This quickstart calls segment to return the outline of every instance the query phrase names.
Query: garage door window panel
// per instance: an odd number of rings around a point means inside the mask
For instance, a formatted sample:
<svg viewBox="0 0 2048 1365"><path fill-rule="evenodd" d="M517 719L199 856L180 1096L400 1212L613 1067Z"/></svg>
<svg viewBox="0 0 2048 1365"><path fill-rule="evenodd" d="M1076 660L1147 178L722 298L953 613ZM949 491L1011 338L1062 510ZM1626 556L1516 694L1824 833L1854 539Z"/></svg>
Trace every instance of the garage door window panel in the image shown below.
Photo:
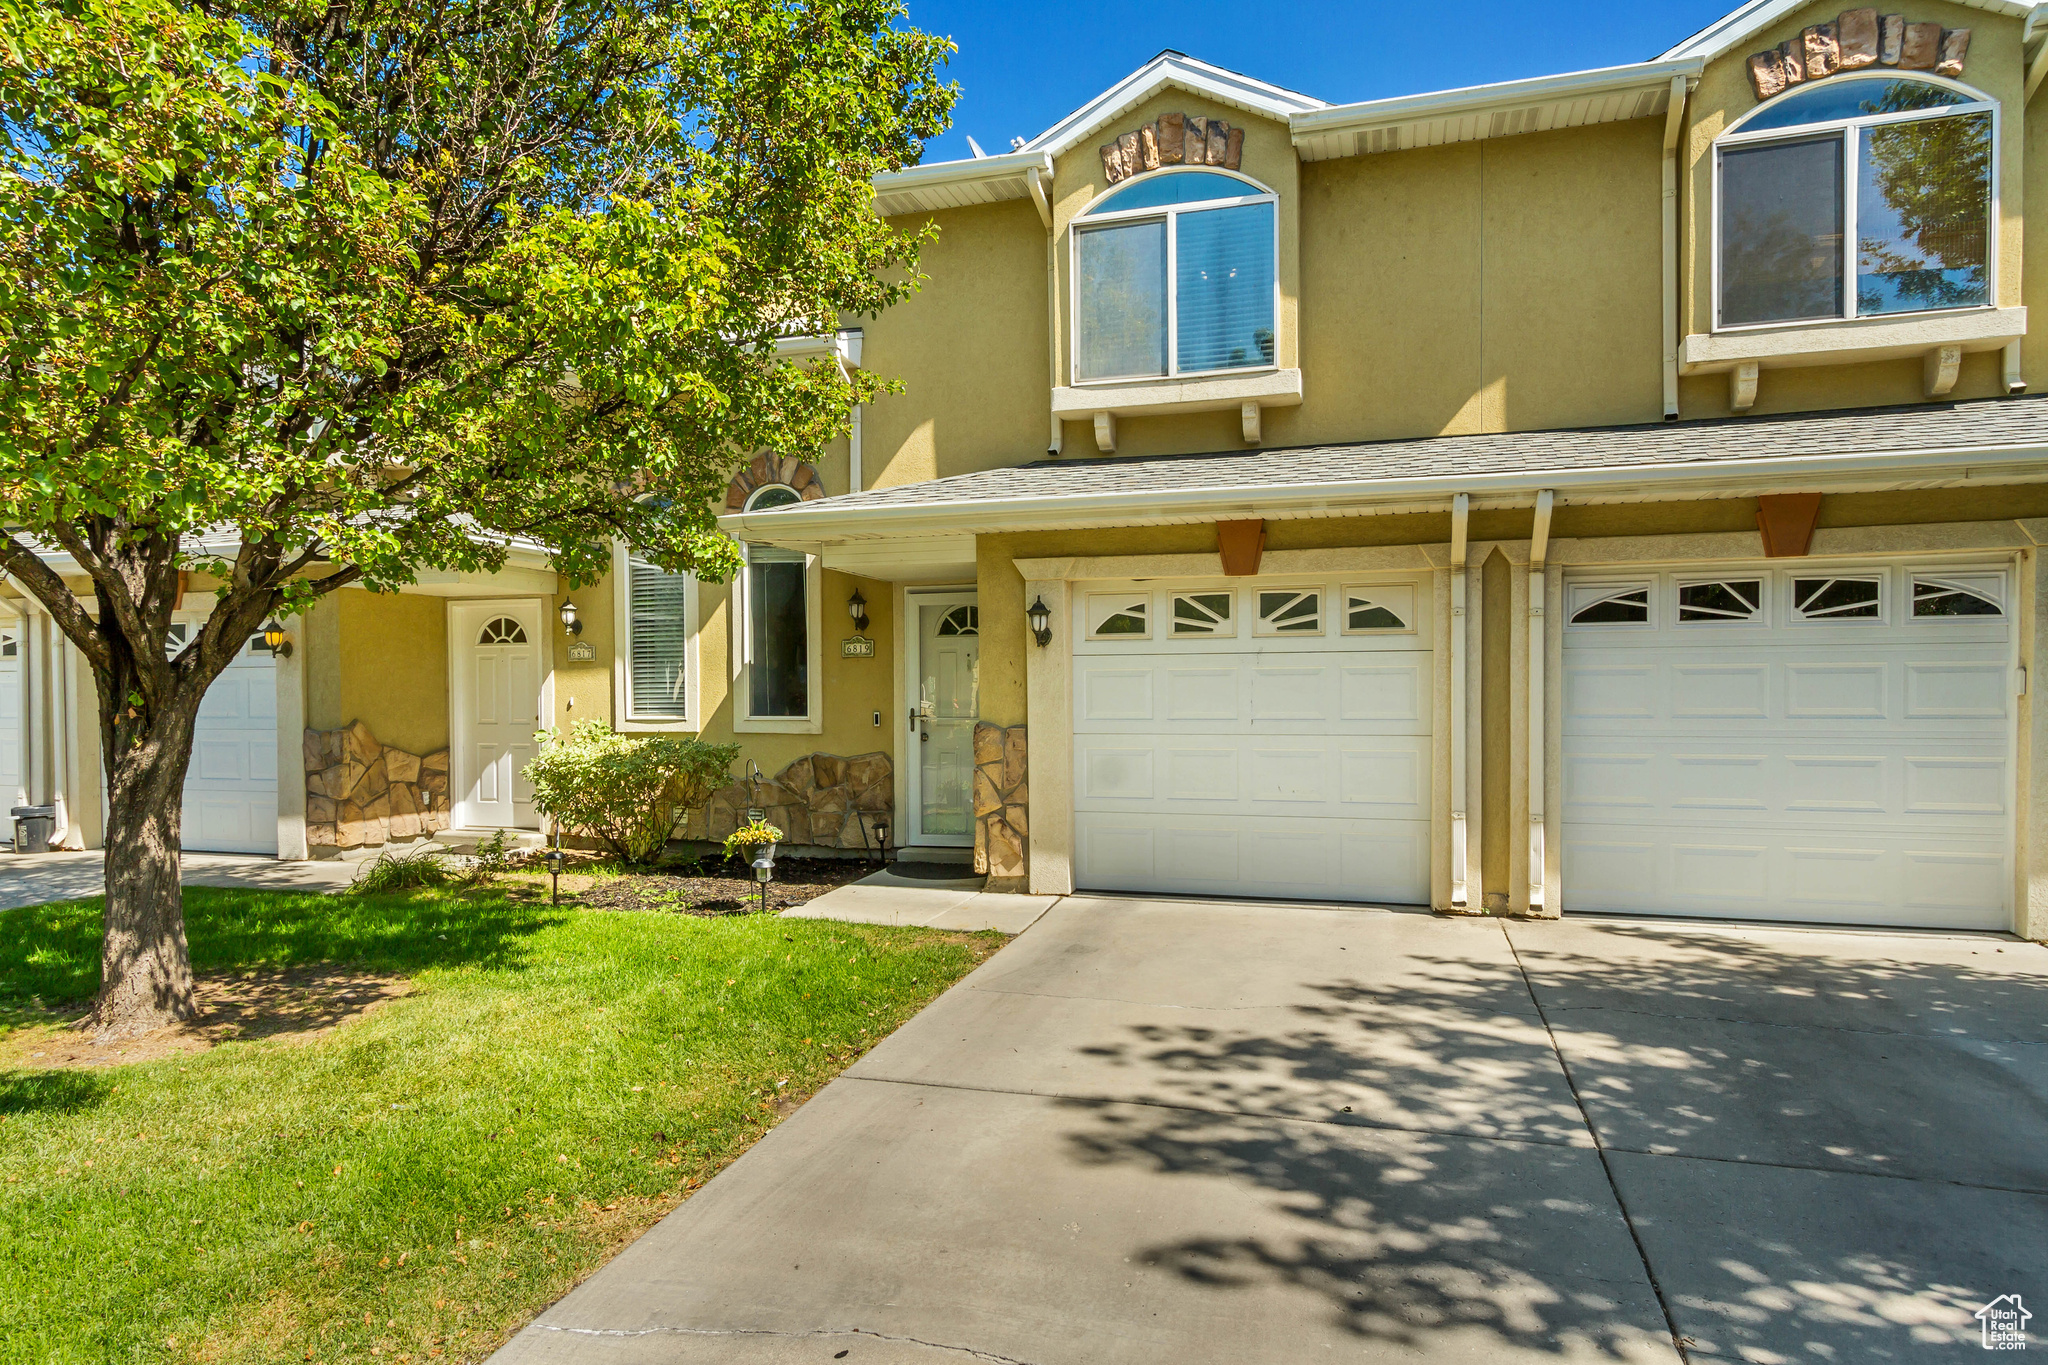
<svg viewBox="0 0 2048 1365"><path fill-rule="evenodd" d="M1130 595L1094 595L1089 598L1089 639L1124 640L1150 638L1149 597Z"/></svg>
<svg viewBox="0 0 2048 1365"><path fill-rule="evenodd" d="M1320 590L1259 591L1256 633L1262 635L1306 636L1323 634L1322 605L1323 595Z"/></svg>
<svg viewBox="0 0 2048 1365"><path fill-rule="evenodd" d="M1170 632L1174 638L1209 638L1234 636L1236 632L1234 617L1234 594L1226 591L1177 593L1171 597L1172 613Z"/></svg>
<svg viewBox="0 0 2048 1365"><path fill-rule="evenodd" d="M1678 606L1677 619L1680 624L1731 624L1755 622L1762 620L1763 584L1762 579L1748 578L1681 583L1678 589Z"/></svg>
<svg viewBox="0 0 2048 1365"><path fill-rule="evenodd" d="M1412 631L1414 616L1414 588L1405 586L1345 588L1344 634L1374 634Z"/></svg>
<svg viewBox="0 0 2048 1365"><path fill-rule="evenodd" d="M1881 577L1866 577L1797 577L1792 580L1791 596L1794 620L1805 622L1834 621L1883 621L1883 581Z"/></svg>
<svg viewBox="0 0 2048 1365"><path fill-rule="evenodd" d="M1997 577L1988 575L1963 578L1914 578L1912 615L1917 619L1928 618L1998 617L2003 615Z"/></svg>
<svg viewBox="0 0 2048 1365"><path fill-rule="evenodd" d="M1651 586L1645 582L1621 585L1572 585L1569 594L1570 609L1568 621L1571 626L1646 626L1652 622Z"/></svg>

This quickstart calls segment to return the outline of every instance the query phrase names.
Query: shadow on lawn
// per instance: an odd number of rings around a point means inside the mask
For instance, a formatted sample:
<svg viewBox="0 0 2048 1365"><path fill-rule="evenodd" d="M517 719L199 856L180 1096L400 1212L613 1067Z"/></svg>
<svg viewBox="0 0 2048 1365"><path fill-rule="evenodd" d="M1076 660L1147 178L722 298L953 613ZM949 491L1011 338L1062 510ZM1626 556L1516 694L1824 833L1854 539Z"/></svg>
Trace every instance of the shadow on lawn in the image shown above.
<svg viewBox="0 0 2048 1365"><path fill-rule="evenodd" d="M318 964L344 964L367 971L405 975L431 968L519 969L527 964L525 945L533 935L563 922L574 912L487 888L469 892L425 891L366 896L185 887L185 926L196 973L282 970ZM98 986L102 906L97 897L8 911L8 935L0 941L0 1011L58 1011L90 1000Z"/></svg>
<svg viewBox="0 0 2048 1365"><path fill-rule="evenodd" d="M115 1083L114 1077L102 1072L51 1070L0 1070L0 1115L35 1113L58 1114L79 1112L96 1106L106 1098Z"/></svg>
<svg viewBox="0 0 2048 1365"><path fill-rule="evenodd" d="M1412 964L1440 982L1325 980L1275 1028L1147 1025L1078 1052L1129 1071L1128 1104L1074 1099L1070 1153L1080 1163L1239 1183L1261 1192L1293 1231L1244 1235L1239 1228L1131 1248L1131 1256L1221 1293L1279 1284L1319 1302L1341 1328L1365 1340L1557 1358L1652 1359L1669 1352L1669 1332L1599 1161L1585 1135L1534 1013L1507 1014L1515 968L1423 956ZM1638 1151L1700 1152L1704 1134L1755 1133L1759 1150L1795 1146L1821 1171L1871 1169L1827 1145L1846 1123L1870 1161L1925 1154L1927 1122L1939 1123L1956 1145L2022 1151L2037 1180L2048 1180L2048 1099L2024 1068L1987 1066L1971 1048L2048 1040L2048 957L1962 961L1912 961L1913 940L1874 940L1854 951L1899 953L1889 961L1779 942L1616 926L1572 938L1520 925L1512 933L1604 1135ZM2015 1249L2048 1210L2006 1209L2009 1237L1939 1231L1960 1205L1914 1202L1925 1187L1890 1180L1870 1199L1823 1173L1754 1200L1741 1192L1764 1177L1718 1160L1638 1157L1661 1174L1630 1207L1673 1262L1657 1268L1682 1330L1729 1354L1785 1359L1819 1346L1843 1359L1906 1358L1968 1338L1971 1309L2048 1270L2048 1238ZM1895 1066L1901 1046L1837 1055L1818 1044L1823 1027L1954 1050L1952 1065ZM1833 1068L1831 1094L1876 1096L1860 1114L1779 1103L1787 1072Z"/></svg>

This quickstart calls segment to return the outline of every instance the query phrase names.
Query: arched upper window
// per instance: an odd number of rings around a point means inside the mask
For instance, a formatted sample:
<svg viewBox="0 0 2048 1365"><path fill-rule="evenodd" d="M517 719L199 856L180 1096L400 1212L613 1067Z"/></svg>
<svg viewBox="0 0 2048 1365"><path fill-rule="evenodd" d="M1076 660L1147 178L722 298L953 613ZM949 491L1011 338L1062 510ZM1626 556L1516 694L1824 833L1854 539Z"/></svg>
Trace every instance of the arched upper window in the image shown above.
<svg viewBox="0 0 2048 1365"><path fill-rule="evenodd" d="M1992 302L1997 106L1988 97L1942 78L1883 72L1832 77L1762 104L1717 143L1716 233L1717 325L1724 327L1986 306Z"/></svg>
<svg viewBox="0 0 2048 1365"><path fill-rule="evenodd" d="M785 484L773 484L756 489L747 499L744 510L750 512L770 509L796 503L802 500L797 490Z"/></svg>
<svg viewBox="0 0 2048 1365"><path fill-rule="evenodd" d="M520 623L509 617L497 617L487 622L479 633L477 643L481 646L527 643L527 635Z"/></svg>
<svg viewBox="0 0 2048 1365"><path fill-rule="evenodd" d="M1276 195L1246 178L1217 170L1164 169L1132 179L1088 208L1073 225L1074 382L1178 376L1272 367L1275 363Z"/></svg>

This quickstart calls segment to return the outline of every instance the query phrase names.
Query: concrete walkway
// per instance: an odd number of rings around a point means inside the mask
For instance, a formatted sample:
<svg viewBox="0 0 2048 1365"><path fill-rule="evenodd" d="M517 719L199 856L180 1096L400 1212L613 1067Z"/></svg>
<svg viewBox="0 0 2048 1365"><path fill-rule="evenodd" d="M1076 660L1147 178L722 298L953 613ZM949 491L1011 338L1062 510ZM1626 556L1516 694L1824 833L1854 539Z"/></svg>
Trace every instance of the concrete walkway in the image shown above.
<svg viewBox="0 0 2048 1365"><path fill-rule="evenodd" d="M1029 927L1057 901L1057 897L985 893L981 876L935 880L902 876L885 869L859 881L839 887L802 905L781 912L784 917L825 919L904 926L909 925L965 931L992 929L1014 935Z"/></svg>
<svg viewBox="0 0 2048 1365"><path fill-rule="evenodd" d="M1530 925L1355 909L1068 897L507 1346L498 1365L989 1361L1028 1365L1238 1365L1347 1359L1440 1362L1656 1362L1691 1361L1953 1361L1977 1350L1974 1310L2007 1292L2048 1299L2048 950L2009 939L1585 921Z"/></svg>
<svg viewBox="0 0 2048 1365"><path fill-rule="evenodd" d="M182 855L182 882L191 885L286 890L296 889L339 890L350 884L365 864L358 861L282 862L269 856L195 853ZM104 887L103 853L95 851L19 855L0 851L0 910L103 894Z"/></svg>

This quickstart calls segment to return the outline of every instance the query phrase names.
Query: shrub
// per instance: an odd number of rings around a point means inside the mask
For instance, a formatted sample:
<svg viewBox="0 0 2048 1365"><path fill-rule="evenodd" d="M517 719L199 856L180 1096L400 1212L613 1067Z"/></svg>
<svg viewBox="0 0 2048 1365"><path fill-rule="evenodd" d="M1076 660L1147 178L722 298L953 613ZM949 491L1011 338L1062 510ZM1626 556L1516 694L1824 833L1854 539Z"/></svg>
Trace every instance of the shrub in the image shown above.
<svg viewBox="0 0 2048 1365"><path fill-rule="evenodd" d="M580 721L565 734L541 731L539 755L524 770L533 787L535 807L567 830L588 833L624 862L652 863L672 836L679 814L706 802L716 788L726 783L739 746L708 744L692 738L667 735L621 735L601 720Z"/></svg>
<svg viewBox="0 0 2048 1365"><path fill-rule="evenodd" d="M352 892L366 895L413 889L446 887L455 880L454 874L442 859L447 849L430 842L423 842L403 852L391 850L384 851L363 871L350 888Z"/></svg>
<svg viewBox="0 0 2048 1365"><path fill-rule="evenodd" d="M725 853L730 858L749 859L749 850L759 845L778 843L784 838L783 832L777 827L764 821L756 820L734 830L724 842Z"/></svg>

